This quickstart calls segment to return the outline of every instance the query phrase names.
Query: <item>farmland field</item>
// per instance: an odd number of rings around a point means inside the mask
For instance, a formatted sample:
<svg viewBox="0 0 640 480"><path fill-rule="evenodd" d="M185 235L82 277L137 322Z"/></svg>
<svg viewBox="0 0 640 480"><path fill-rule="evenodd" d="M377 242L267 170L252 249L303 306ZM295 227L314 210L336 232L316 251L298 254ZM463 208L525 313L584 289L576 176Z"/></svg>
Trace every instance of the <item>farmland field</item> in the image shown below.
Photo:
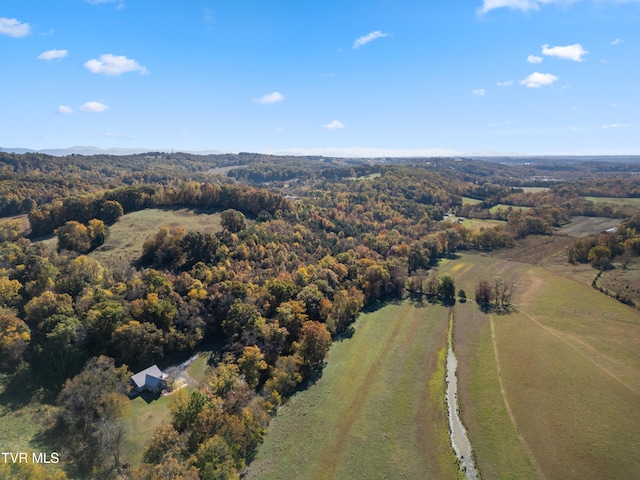
<svg viewBox="0 0 640 480"><path fill-rule="evenodd" d="M482 200L462 196L462 202L463 204L467 204L474 205L482 203Z"/></svg>
<svg viewBox="0 0 640 480"><path fill-rule="evenodd" d="M513 210L517 210L524 211L529 210L533 207L521 206L519 206L503 204L498 204L490 208L490 213L494 213L498 210L507 210L510 208Z"/></svg>
<svg viewBox="0 0 640 480"><path fill-rule="evenodd" d="M523 190L526 193L536 193L543 192L549 190L549 187L516 187L514 188L519 188Z"/></svg>
<svg viewBox="0 0 640 480"><path fill-rule="evenodd" d="M174 227L184 227L187 231L198 230L207 233L214 233L221 230L219 213L202 212L188 209L146 209L122 216L115 224L109 227L110 233L105 243L89 255L105 266L125 268L133 261L140 257L144 241L149 237L155 234L161 226Z"/></svg>
<svg viewBox="0 0 640 480"><path fill-rule="evenodd" d="M332 345L326 368L318 382L305 391L294 395L271 422L264 444L259 447L256 458L249 468L248 479L328 479L387 478L460 479L453 451L448 440L447 419L444 401L444 375L448 318L447 309L439 306L418 307L406 302L385 306L376 312L362 315L356 323L354 337Z"/></svg>
<svg viewBox="0 0 640 480"><path fill-rule="evenodd" d="M574 237L579 237L591 234L597 234L608 229L619 225L621 220L619 219L604 217L593 217L575 216L577 217L572 217L571 222L561 227L557 230L558 233Z"/></svg>
<svg viewBox="0 0 640 480"><path fill-rule="evenodd" d="M603 197L585 196L581 197L592 202L595 204L599 204L608 203L617 206L631 206L640 207L640 198L630 197Z"/></svg>
<svg viewBox="0 0 640 480"><path fill-rule="evenodd" d="M459 361L459 380L461 411L477 460L477 465L483 478L638 478L640 473L637 442L640 430L640 314L584 284L531 264L473 253L443 264L439 271L453 275L457 285L472 293L479 280L498 276L514 286L515 311L506 315L484 314L471 302L455 306L454 343Z"/></svg>

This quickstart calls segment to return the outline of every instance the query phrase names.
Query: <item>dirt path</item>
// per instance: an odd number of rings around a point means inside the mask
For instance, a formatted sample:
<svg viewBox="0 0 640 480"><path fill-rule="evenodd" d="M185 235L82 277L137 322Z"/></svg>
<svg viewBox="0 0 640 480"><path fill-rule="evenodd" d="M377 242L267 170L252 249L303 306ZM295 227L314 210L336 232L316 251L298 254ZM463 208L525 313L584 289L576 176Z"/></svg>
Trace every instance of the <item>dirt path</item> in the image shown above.
<svg viewBox="0 0 640 480"><path fill-rule="evenodd" d="M180 364L168 367L164 371L170 378L174 379L174 385L176 385L173 391L179 390L185 386L190 386L197 387L199 382L191 377L186 370L199 356L196 354Z"/></svg>
<svg viewBox="0 0 640 480"><path fill-rule="evenodd" d="M520 431L508 400L506 394L502 379L501 370L495 334L493 316L489 315L491 334L498 378L501 394L509 417L515 429L519 439L523 447L529 456L538 474L541 479L547 479L537 462L535 457Z"/></svg>

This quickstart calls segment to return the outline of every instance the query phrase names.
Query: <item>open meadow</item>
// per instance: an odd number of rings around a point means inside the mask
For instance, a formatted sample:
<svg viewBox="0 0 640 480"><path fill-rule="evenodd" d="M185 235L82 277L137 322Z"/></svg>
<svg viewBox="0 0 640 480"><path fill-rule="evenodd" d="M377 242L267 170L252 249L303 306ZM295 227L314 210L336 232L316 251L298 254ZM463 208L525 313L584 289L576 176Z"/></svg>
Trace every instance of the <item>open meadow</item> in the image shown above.
<svg viewBox="0 0 640 480"><path fill-rule="evenodd" d="M634 197L604 197L584 196L583 198L592 202L595 204L611 204L617 206L625 206L640 207L640 198Z"/></svg>
<svg viewBox="0 0 640 480"><path fill-rule="evenodd" d="M327 364L320 379L307 390L296 394L282 407L271 423L266 437L249 469L248 479L337 479L376 478L455 479L461 477L449 441L446 409L444 401L446 341L448 310L441 306L416 306L406 302L388 305L375 312L361 315L356 323L354 337L335 343L331 348Z"/></svg>
<svg viewBox="0 0 640 480"><path fill-rule="evenodd" d="M221 230L220 213L204 212L187 208L183 209L147 209L135 212L122 216L116 223L109 227L109 235L105 243L89 254L103 265L110 267L126 268L141 255L144 241L157 233L161 226L165 226L170 228L181 227L188 231L199 231L212 234Z"/></svg>
<svg viewBox="0 0 640 480"><path fill-rule="evenodd" d="M455 278L457 287L472 292L479 281L499 277L512 286L514 310L509 314L482 313L473 302L455 306L454 345L459 362L460 409L477 459L477 465L483 478L637 478L640 474L637 440L640 432L640 313L604 295L586 284L532 264L543 263L544 256L519 255L517 246L496 256L472 254L441 264L440 273L449 273ZM507 252L510 257L533 262L529 263L504 258ZM545 254L552 256L554 250L550 247Z"/></svg>

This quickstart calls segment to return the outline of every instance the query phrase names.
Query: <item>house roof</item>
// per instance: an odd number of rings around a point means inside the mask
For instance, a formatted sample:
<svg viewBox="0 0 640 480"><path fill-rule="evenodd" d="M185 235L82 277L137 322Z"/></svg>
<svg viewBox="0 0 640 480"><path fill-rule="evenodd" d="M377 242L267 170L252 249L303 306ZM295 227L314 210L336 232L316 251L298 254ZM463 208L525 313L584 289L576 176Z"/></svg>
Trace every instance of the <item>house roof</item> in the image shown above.
<svg viewBox="0 0 640 480"><path fill-rule="evenodd" d="M142 388L143 386L156 387L160 381L167 378L167 375L162 372L157 365L154 365L132 376L131 380L133 381L138 388Z"/></svg>

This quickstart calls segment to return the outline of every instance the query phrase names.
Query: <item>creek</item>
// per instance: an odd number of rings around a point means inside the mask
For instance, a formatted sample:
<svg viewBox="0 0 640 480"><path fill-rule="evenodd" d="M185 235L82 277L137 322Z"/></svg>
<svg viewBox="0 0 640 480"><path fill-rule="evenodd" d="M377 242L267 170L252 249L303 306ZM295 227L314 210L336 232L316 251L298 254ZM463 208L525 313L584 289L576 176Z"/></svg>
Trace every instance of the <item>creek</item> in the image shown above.
<svg viewBox="0 0 640 480"><path fill-rule="evenodd" d="M451 314L448 338L448 348L446 368L446 382L447 388L446 392L450 437L451 443L456 454L461 469L468 480L478 480L480 476L475 466L471 445L465 428L459 415L457 396L457 361L453 349L452 335L453 323L453 314Z"/></svg>

